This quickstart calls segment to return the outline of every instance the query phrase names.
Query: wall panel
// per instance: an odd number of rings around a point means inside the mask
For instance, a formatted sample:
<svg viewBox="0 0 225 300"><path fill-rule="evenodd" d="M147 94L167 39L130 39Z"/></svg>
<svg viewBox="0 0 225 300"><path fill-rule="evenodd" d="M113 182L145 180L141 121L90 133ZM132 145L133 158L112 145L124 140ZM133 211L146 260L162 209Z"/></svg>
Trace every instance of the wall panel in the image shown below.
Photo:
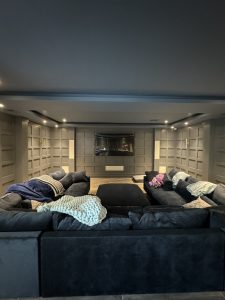
<svg viewBox="0 0 225 300"><path fill-rule="evenodd" d="M153 166L152 164L153 156L153 129L131 129L109 128L76 128L76 171L85 170L87 174L94 177L118 177L131 176L135 174L143 174L147 170L151 170ZM95 133L104 133L133 133L135 136L135 152L134 156L127 157L123 156L95 156ZM109 165L116 166L124 166L124 171L105 171L105 166Z"/></svg>
<svg viewBox="0 0 225 300"><path fill-rule="evenodd" d="M12 116L2 113L0 113L0 194L3 194L9 185L15 182L16 178L15 166L16 162L16 157L15 148L16 144L15 142L16 138L15 129L15 122L16 118Z"/></svg>

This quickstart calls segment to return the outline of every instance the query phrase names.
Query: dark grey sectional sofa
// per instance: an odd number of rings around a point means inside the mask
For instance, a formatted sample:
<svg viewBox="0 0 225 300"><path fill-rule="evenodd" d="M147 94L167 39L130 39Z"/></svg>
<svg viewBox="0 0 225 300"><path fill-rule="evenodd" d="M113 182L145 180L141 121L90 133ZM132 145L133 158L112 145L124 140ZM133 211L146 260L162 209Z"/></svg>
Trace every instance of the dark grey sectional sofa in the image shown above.
<svg viewBox="0 0 225 300"><path fill-rule="evenodd" d="M187 209L169 208L160 209L148 207L143 208L143 212L130 212L129 216L111 215L94 229L82 224L70 217L59 213L11 212L0 212L0 265L0 297L43 297L140 293L187 292L224 290L225 234L223 230L225 226L225 210L223 206L219 208L203 209Z"/></svg>
<svg viewBox="0 0 225 300"><path fill-rule="evenodd" d="M162 187L155 188L149 185L149 183L152 179L158 172L154 171L146 172L146 176L144 176L144 189L148 195L151 203L154 204L174 206L181 206L197 198L193 196L186 189L188 185L200 181L190 175L186 180L179 180L179 181L175 189L172 187L172 183L171 178L175 175L177 171L176 169L172 169L167 175L166 184L161 186ZM201 197L204 201L213 206L221 205L225 205L225 186L218 184L214 192L210 194L202 196Z"/></svg>
<svg viewBox="0 0 225 300"><path fill-rule="evenodd" d="M0 211L0 298L19 297L57 297L81 295L96 295L144 293L215 291L224 290L225 272L224 268L225 254L225 206L220 206L203 209L188 209L178 206L153 206L133 187L128 187L129 193L127 199L121 198L119 202L115 199L116 195L111 194L107 196L107 189L116 191L114 186L101 187L98 194L102 195L104 204L110 208L107 217L99 224L92 226L88 226L67 215L55 212L13 211ZM134 194L130 193L132 189L136 190ZM117 186L117 192L122 188Z"/></svg>

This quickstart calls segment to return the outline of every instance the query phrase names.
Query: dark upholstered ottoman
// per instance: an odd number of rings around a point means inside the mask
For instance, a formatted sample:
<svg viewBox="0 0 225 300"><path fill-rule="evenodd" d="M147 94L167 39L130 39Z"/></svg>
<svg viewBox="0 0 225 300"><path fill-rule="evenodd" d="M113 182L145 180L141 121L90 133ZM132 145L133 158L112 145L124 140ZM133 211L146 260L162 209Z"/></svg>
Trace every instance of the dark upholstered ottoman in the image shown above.
<svg viewBox="0 0 225 300"><path fill-rule="evenodd" d="M134 184L120 184L103 184L99 186L96 194L101 200L102 205L107 208L108 212L112 213L127 214L129 211L141 209L146 206L151 205L147 198L138 185Z"/></svg>

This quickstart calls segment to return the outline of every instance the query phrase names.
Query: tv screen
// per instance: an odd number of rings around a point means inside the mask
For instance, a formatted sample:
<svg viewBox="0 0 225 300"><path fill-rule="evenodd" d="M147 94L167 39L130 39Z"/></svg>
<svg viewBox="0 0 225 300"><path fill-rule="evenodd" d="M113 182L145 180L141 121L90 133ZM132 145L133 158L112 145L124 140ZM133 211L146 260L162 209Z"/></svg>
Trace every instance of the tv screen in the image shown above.
<svg viewBox="0 0 225 300"><path fill-rule="evenodd" d="M105 133L101 134L96 134L95 139L95 155L98 156L133 156L134 154L134 135L132 134L114 134Z"/></svg>

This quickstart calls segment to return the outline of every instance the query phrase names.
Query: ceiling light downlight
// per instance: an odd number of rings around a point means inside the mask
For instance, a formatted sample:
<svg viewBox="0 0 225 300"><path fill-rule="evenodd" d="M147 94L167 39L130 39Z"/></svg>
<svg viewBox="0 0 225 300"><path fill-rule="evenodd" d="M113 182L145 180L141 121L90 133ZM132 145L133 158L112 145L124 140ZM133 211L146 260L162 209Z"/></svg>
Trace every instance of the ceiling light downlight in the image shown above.
<svg viewBox="0 0 225 300"><path fill-rule="evenodd" d="M167 124L168 124L168 120L165 120L164 123Z"/></svg>
<svg viewBox="0 0 225 300"><path fill-rule="evenodd" d="M4 108L4 104L0 103L0 108Z"/></svg>
<svg viewBox="0 0 225 300"><path fill-rule="evenodd" d="M43 120L43 124L47 124L47 120Z"/></svg>
<svg viewBox="0 0 225 300"><path fill-rule="evenodd" d="M187 122L185 122L184 125L186 126L190 123Z"/></svg>
<svg viewBox="0 0 225 300"><path fill-rule="evenodd" d="M56 123L54 127L57 128L60 126L57 124Z"/></svg>
<svg viewBox="0 0 225 300"><path fill-rule="evenodd" d="M63 117L62 122L66 123L64 122L67 122L67 120L68 119L64 118Z"/></svg>

